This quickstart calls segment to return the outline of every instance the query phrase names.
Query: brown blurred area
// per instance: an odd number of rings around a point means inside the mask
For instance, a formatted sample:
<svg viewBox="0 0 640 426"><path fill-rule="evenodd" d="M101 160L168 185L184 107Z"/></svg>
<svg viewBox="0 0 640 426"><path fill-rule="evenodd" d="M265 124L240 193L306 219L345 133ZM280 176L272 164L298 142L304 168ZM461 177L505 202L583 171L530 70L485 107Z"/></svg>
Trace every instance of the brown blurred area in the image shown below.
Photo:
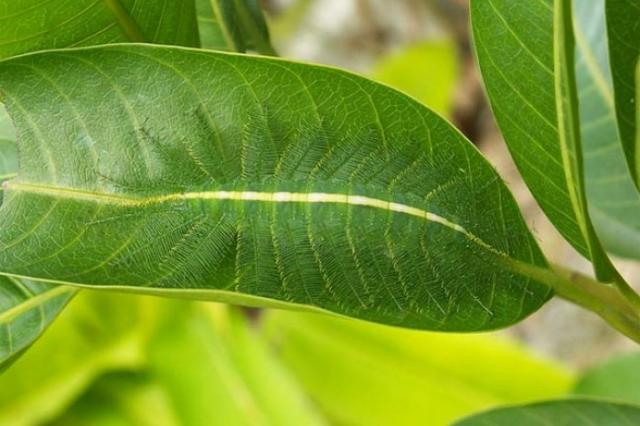
<svg viewBox="0 0 640 426"><path fill-rule="evenodd" d="M559 235L545 217L518 174L494 121L483 90L480 76L476 66L469 31L469 0L261 0L270 18L274 45L282 57L332 65L366 74L381 57L404 46L423 40L447 38L454 41L459 68L450 120L475 144L479 147L510 187L529 225L548 258L553 261L590 274L590 266ZM615 353L632 349L634 345L627 339L618 335L596 316L561 300L552 300L545 307L517 326L504 331L530 346L536 351L563 361L574 367L584 367L602 360ZM639 276L640 268L635 263L619 261L621 272L629 278Z"/></svg>

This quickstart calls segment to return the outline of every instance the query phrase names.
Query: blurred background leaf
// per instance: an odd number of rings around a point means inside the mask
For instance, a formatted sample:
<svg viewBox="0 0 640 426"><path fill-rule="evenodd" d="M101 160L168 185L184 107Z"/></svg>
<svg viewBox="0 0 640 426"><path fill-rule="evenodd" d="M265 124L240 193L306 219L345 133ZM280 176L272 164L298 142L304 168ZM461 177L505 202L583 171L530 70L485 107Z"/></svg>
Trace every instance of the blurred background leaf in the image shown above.
<svg viewBox="0 0 640 426"><path fill-rule="evenodd" d="M428 419L430 425L444 425L457 417L498 405L564 395L572 386L573 374L557 364L537 358L516 345L493 335L465 335L424 333L311 314L270 310L255 318L255 312L220 305L82 291L41 340L0 379L0 424L21 425L209 425L213 421L228 425L308 425L341 424L368 425L384 424L405 425Z"/></svg>
<svg viewBox="0 0 640 426"><path fill-rule="evenodd" d="M454 426L511 426L515 425L524 426L571 426L578 425L609 426L636 425L640 423L640 407L623 404L611 401L581 400L568 399L564 400L551 401L525 405L505 407L474 415L454 424Z"/></svg>
<svg viewBox="0 0 640 426"><path fill-rule="evenodd" d="M578 380L573 391L576 395L594 397L601 397L640 405L640 353L628 353L608 360L587 370Z"/></svg>
<svg viewBox="0 0 640 426"><path fill-rule="evenodd" d="M144 362L144 343L154 316L155 308L147 298L88 292L83 292L77 296L44 336L21 358L0 377L0 425L16 425L39 424L61 413L96 377L107 370L140 367Z"/></svg>
<svg viewBox="0 0 640 426"><path fill-rule="evenodd" d="M264 320L266 333L275 344L283 360L334 424L370 425L415 424L444 425L461 416L496 405L524 402L563 395L569 390L572 382L572 374L561 366L536 358L517 345L488 334L465 335L429 333L382 326L351 320L333 318L326 316L279 311L269 311Z"/></svg>
<svg viewBox="0 0 640 426"><path fill-rule="evenodd" d="M455 86L458 80L458 67L456 47L452 42L445 40L439 41L427 41L413 44L383 57L376 65L371 75L373 79L391 86L408 94L442 115L449 115L453 104L453 97Z"/></svg>

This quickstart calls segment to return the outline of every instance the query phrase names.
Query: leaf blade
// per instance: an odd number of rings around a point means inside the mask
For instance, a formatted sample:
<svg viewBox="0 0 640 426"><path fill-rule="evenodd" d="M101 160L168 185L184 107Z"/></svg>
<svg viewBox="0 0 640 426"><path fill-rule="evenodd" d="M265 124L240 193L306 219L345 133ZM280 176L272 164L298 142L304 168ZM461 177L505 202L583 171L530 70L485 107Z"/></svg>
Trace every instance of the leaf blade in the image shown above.
<svg viewBox="0 0 640 426"><path fill-rule="evenodd" d="M116 41L141 40L155 42L197 45L198 37L193 1L185 0L171 0L162 5L147 1L130 4L124 4L117 0L90 2L86 1L68 2L39 2L31 0L21 0L4 5L0 14L0 22L11 21L11 25L0 25L0 59L37 50L80 45L89 45ZM76 289L68 287L56 287L19 278L3 277L0 283L0 325L3 331L0 337L0 365L4 368L28 347L39 336L75 293ZM9 180L18 170L14 130L2 104L0 105L0 181ZM33 316L35 311L40 312L40 321L34 321ZM13 341L14 332L21 336L18 342ZM44 303L31 306L40 300ZM11 331L17 327L19 331Z"/></svg>
<svg viewBox="0 0 640 426"><path fill-rule="evenodd" d="M609 54L606 41L605 1L591 1L574 0L575 20L574 24L577 42L576 61L577 82L580 107L581 133L584 151L586 188L591 215L597 232L607 250L621 256L639 259L640 221L636 212L640 210L640 194L634 184L633 179L626 162L624 152L617 127L611 72L609 68Z"/></svg>
<svg viewBox="0 0 640 426"><path fill-rule="evenodd" d="M583 178L581 145L577 122L574 61L574 45L569 2L562 0L546 0L518 5L500 0L475 1L471 7L473 31L477 57L494 114L516 164L532 193L553 224L574 248L593 262L597 275L604 280L611 280L616 274L593 229L586 204Z"/></svg>
<svg viewBox="0 0 640 426"><path fill-rule="evenodd" d="M579 422L583 424L614 425L625 424L637 424L640 420L640 407L613 402L596 400L568 399L564 400L545 402L521 406L502 408L473 416L455 423L455 426L496 426L509 425L515 422L524 426L540 426L549 424L560 425L570 425Z"/></svg>
<svg viewBox="0 0 640 426"><path fill-rule="evenodd" d="M159 292L168 287L185 287L217 297L231 294L238 298L310 307L397 325L448 330L495 328L518 320L537 308L550 296L550 289L518 274L509 264L518 261L544 268L546 264L504 185L473 147L439 117L395 91L340 71L276 60L175 48L124 45L26 56L0 64L2 87L25 145L20 177L9 184L11 197L2 212L3 240L30 253L34 259L43 258L42 247L23 243L46 231L62 237L53 224L63 208L75 213L72 234L84 236L41 271L22 264L6 245L0 259L5 274L38 274L39 279L87 285L124 286L133 290ZM48 79L63 85L61 70L74 63L74 86L65 85L65 97L48 84L47 98L29 95L29 106L17 101L22 90ZM99 82L92 92L110 93L110 105L102 104L100 124L91 126L91 96L82 86ZM62 136L36 122L53 112L73 131ZM72 165L73 159L60 154L83 140L86 163L81 169ZM150 93L133 76L147 80L138 69L158 77ZM216 88L229 87L230 99L210 91L209 73L214 73ZM102 247L96 235L109 231L111 247ZM119 59L131 63L131 73L119 74ZM110 148L101 154L99 167L95 154L108 141ZM415 128L405 124L406 117L425 125ZM85 259L67 257L82 247ZM450 265L465 263L469 270L454 270ZM56 99L55 112L49 109L50 95ZM371 235L373 228L386 229L383 235ZM71 266L56 272L54 262ZM413 264L425 275L415 274Z"/></svg>
<svg viewBox="0 0 640 426"><path fill-rule="evenodd" d="M254 51L260 54L271 56L278 56L271 44L269 30L262 10L258 2L254 0L196 0L197 17L201 42L201 46L206 49L245 53L249 51Z"/></svg>
<svg viewBox="0 0 640 426"><path fill-rule="evenodd" d="M69 287L61 287L15 278L3 276L0 280L0 371L4 370L16 360L43 332L73 296L76 290ZM0 139L0 181L5 181L15 176L18 168L16 147L14 142Z"/></svg>
<svg viewBox="0 0 640 426"><path fill-rule="evenodd" d="M618 126L627 161L637 186L640 185L640 152L639 143L636 139L636 93L634 76L637 62L640 56L640 47L637 41L640 37L640 28L637 24L640 19L640 7L631 0L606 0L606 15L611 68L615 93L616 115L618 119Z"/></svg>
<svg viewBox="0 0 640 426"><path fill-rule="evenodd" d="M146 0L126 3L119 0L65 2L61 5L57 2L39 2L35 0L19 0L6 5L0 15L0 21L11 21L13 25L0 25L0 59L34 51L82 45L96 45L116 42L141 41L152 43L174 44L197 46L199 42L195 17L195 7L192 0L172 0L161 6L152 0Z"/></svg>

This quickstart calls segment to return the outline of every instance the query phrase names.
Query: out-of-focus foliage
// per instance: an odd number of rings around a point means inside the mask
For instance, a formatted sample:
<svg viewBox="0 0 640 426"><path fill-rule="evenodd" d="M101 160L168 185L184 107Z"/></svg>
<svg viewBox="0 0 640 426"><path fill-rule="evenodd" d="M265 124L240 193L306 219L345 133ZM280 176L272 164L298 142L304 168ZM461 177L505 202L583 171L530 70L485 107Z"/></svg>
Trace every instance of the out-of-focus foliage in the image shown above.
<svg viewBox="0 0 640 426"><path fill-rule="evenodd" d="M159 333L152 341L149 352L149 371L165 391L181 424L206 426L215 423L230 425L286 424L295 425L312 425L321 423L299 388L267 348L266 344L248 325L241 312L231 310L221 305L185 304L177 306L173 313L167 316L159 328Z"/></svg>
<svg viewBox="0 0 640 426"><path fill-rule="evenodd" d="M537 359L513 344L490 335L463 335L428 333L394 328L318 315L279 311L270 311L265 318L265 330L276 346L284 362L301 382L323 411L337 424L366 425L393 425L415 424L444 425L461 416L497 405L524 402L563 395L569 390L572 382L572 375L562 367Z"/></svg>
<svg viewBox="0 0 640 426"><path fill-rule="evenodd" d="M588 370L580 377L575 386L574 393L581 396L598 397L607 398L629 403L640 404L640 353L632 353L614 358L600 365L594 367Z"/></svg>
<svg viewBox="0 0 640 426"><path fill-rule="evenodd" d="M62 415L48 424L52 426L171 426L180 424L172 406L163 387L143 373L121 371L106 374L102 376Z"/></svg>
<svg viewBox="0 0 640 426"><path fill-rule="evenodd" d="M344 423L359 425L392 424L415 424L415 420L428 419L431 426L444 425L457 417L500 404L555 397L569 390L573 376L562 367L534 358L519 347L490 335L459 335L424 333L337 319L323 315L270 311L258 319L264 326L254 327L244 312L220 305L89 292L83 292L75 299L49 332L0 379L0 424L21 425L163 426L224 424L229 425L314 425Z"/></svg>
<svg viewBox="0 0 640 426"><path fill-rule="evenodd" d="M152 303L162 307L162 314L146 347L144 364L133 373L112 373L97 380L54 424L61 425L165 425L169 426L222 424L227 425L319 425L323 422L302 391L268 348L265 341L250 327L241 313L220 305L157 300Z"/></svg>
<svg viewBox="0 0 640 426"><path fill-rule="evenodd" d="M450 41L444 40L440 41L427 41L408 46L383 58L375 67L371 75L372 78L380 82L387 84L412 96L440 114L447 115L451 110L454 90L458 75L458 64L456 46Z"/></svg>
<svg viewBox="0 0 640 426"><path fill-rule="evenodd" d="M146 298L113 295L105 293L81 293L61 315L44 336L20 359L0 377L0 425L20 425L37 424L58 414L99 375L106 370L140 367L144 360L144 342L153 318L155 309Z"/></svg>

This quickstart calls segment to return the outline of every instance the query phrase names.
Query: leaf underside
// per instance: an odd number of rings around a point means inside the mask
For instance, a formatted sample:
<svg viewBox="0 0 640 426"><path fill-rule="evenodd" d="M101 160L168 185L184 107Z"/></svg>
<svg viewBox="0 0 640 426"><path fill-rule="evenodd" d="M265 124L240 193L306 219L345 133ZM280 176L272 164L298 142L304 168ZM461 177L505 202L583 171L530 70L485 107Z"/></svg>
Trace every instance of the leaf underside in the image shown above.
<svg viewBox="0 0 640 426"><path fill-rule="evenodd" d="M576 47L576 72L580 109L581 133L583 145L587 193L591 215L596 229L605 247L614 254L640 260L640 196L625 160L625 156L617 126L611 73L609 67L609 56L605 20L605 0L574 0Z"/></svg>
<svg viewBox="0 0 640 426"><path fill-rule="evenodd" d="M516 424L523 426L543 426L552 425L557 426L586 425L615 426L628 424L632 425L640 423L640 407L605 401L591 400L568 400L545 402L522 406L502 408L479 414L455 423L455 426L510 426Z"/></svg>
<svg viewBox="0 0 640 426"><path fill-rule="evenodd" d="M610 61L615 91L615 98L616 112L620 134L627 160L638 185L640 185L640 141L636 139L636 83L635 76L636 68L640 55L640 3L636 0L606 0L606 10L609 50L611 54Z"/></svg>
<svg viewBox="0 0 640 426"><path fill-rule="evenodd" d="M111 286L149 292L164 292L261 305L271 303L316 308L359 318L410 327L449 330L473 330L499 327L518 321L548 300L550 289L514 272L514 261L545 267L545 262L504 184L480 154L452 127L425 108L397 92L345 72L277 60L184 49L121 45L93 49L65 50L21 57L0 63L0 88L20 134L20 176L7 185L7 199L0 213L0 269L11 274L86 286Z"/></svg>
<svg viewBox="0 0 640 426"><path fill-rule="evenodd" d="M614 272L592 228L587 207L582 172L581 151L573 86L573 44L567 0L543 0L532 2L516 2L505 0L474 0L471 6L474 40L479 63L494 114L520 172L532 193L550 220L573 247L593 262L600 279L610 279Z"/></svg>

